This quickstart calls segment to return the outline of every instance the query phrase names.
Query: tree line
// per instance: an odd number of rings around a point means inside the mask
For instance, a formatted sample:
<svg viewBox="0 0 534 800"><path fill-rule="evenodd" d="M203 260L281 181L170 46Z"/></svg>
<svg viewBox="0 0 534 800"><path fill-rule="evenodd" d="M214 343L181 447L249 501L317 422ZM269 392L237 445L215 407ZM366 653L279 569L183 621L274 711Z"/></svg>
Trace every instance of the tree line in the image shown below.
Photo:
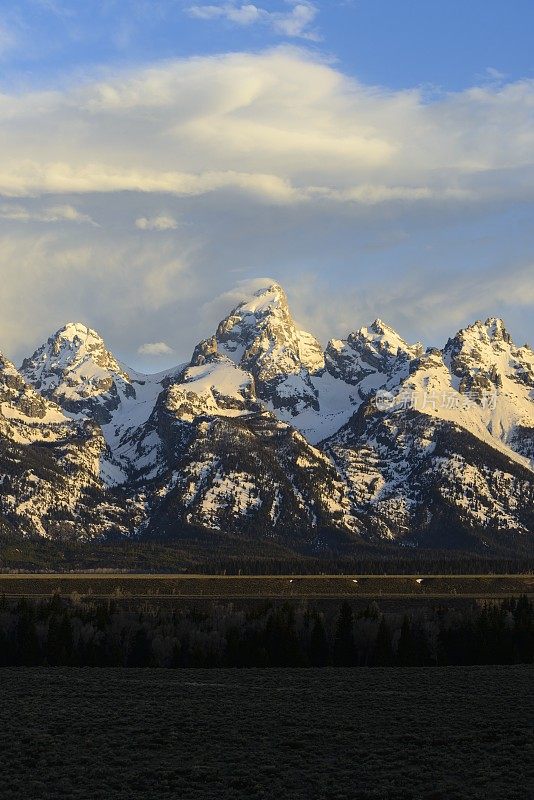
<svg viewBox="0 0 534 800"><path fill-rule="evenodd" d="M171 607L159 604L130 605L112 601L99 602L55 597L47 601L0 599L0 666L155 667L173 668L252 667L378 667L534 663L534 606L527 596L460 608L442 605L421 608L410 614L380 610L376 602L356 611L349 602L324 610L307 603L197 605Z"/></svg>
<svg viewBox="0 0 534 800"><path fill-rule="evenodd" d="M0 573L35 572L104 571L225 575L350 574L521 574L534 572L534 558L525 556L490 556L478 553L402 548L386 544L362 546L354 544L351 552L337 552L333 550L323 553L317 550L298 552L283 548L270 540L253 540L240 537L228 537L222 534L197 532L196 538L155 539L151 541L121 537L114 540L82 541L41 539L2 534L0 525Z"/></svg>

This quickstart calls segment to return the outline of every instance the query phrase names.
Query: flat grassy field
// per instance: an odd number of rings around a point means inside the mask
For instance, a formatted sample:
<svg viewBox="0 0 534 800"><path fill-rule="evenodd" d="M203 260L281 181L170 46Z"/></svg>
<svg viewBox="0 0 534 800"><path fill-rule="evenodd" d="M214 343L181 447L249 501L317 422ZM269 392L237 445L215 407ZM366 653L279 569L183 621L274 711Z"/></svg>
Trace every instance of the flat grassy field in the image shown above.
<svg viewBox="0 0 534 800"><path fill-rule="evenodd" d="M531 800L534 796L534 668L525 666L456 668L320 670L104 670L0 669L0 767L2 800L114 799L249 800Z"/></svg>
<svg viewBox="0 0 534 800"><path fill-rule="evenodd" d="M328 598L370 598L423 597L439 599L454 597L479 598L495 598L525 594L534 596L534 575L445 575L379 576L375 575L263 576L238 576L130 574L34 574L0 575L0 596L49 596L55 593L66 595L74 593L99 597L159 597L228 599L239 598L253 599Z"/></svg>

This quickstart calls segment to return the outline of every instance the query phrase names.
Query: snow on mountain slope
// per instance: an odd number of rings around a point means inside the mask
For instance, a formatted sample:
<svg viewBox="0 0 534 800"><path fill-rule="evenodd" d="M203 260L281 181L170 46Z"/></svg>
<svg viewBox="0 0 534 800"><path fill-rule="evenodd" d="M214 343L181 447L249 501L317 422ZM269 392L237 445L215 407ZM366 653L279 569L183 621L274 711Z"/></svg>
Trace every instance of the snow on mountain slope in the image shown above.
<svg viewBox="0 0 534 800"><path fill-rule="evenodd" d="M169 474L151 499L151 515L163 529L171 528L179 521L230 532L246 532L257 536L282 537L287 541L301 539L314 543L325 526L355 533L362 528L352 513L346 487L327 457L309 444L299 433L267 412L236 416L198 417L192 421L168 420L174 429L174 451L169 457Z"/></svg>
<svg viewBox="0 0 534 800"><path fill-rule="evenodd" d="M435 546L451 546L455 536L462 536L463 545L467 536L478 536L485 542L486 535L514 532L524 534L533 532L534 475L525 467L501 452L482 442L468 431L436 417L414 411L394 411L390 413L366 413L363 405L355 418L329 442L327 447L351 489L356 511L366 519L369 533L396 540L422 541L431 544L431 536L439 534L441 541L433 539Z"/></svg>
<svg viewBox="0 0 534 800"><path fill-rule="evenodd" d="M98 462L99 456L98 440L88 435L87 443L81 438L63 442L61 447L37 444L20 445L0 435L0 514L4 527L22 536L83 540L102 537L109 534L129 534L140 521L140 509L136 504L110 492L95 475L90 460Z"/></svg>
<svg viewBox="0 0 534 800"><path fill-rule="evenodd" d="M184 366L153 378L146 376L142 390L138 390L135 401L125 402L119 414L115 414L113 422L102 428L116 460L122 466L123 482L138 482L142 480L152 480L163 474L168 467L167 460L168 448L166 438L170 435L167 420L189 422L199 417L212 416L238 416L259 409L254 394L254 382L252 376L224 357L216 356L200 366Z"/></svg>
<svg viewBox="0 0 534 800"><path fill-rule="evenodd" d="M495 436L488 421L492 416L491 406L495 404L499 405L499 390L495 387L496 393L491 392L486 388L477 393L467 392L446 365L443 352L436 350L430 350L410 364L410 372L407 378L395 385L395 378L386 384L386 390L392 388L390 403L392 410L412 408L426 415L438 418L464 428L483 442L525 466L530 467L528 459L516 452L499 437Z"/></svg>
<svg viewBox="0 0 534 800"><path fill-rule="evenodd" d="M155 429L153 418L158 400L165 390L183 371L183 365L154 375L144 375L128 370L135 384L135 395L123 398L117 409L112 412L111 421L101 426L103 433L116 467L108 479L110 485L121 485L133 480L134 476L145 475L155 469L162 458L161 454L162 444Z"/></svg>
<svg viewBox="0 0 534 800"><path fill-rule="evenodd" d="M0 434L13 441L22 444L27 444L37 441L53 441L65 436L72 427L72 422L65 415L58 406L45 400L39 393L29 386L11 362L0 353Z"/></svg>
<svg viewBox="0 0 534 800"><path fill-rule="evenodd" d="M136 391L131 377L108 350L97 332L79 323L69 323L53 336L22 364L21 373L43 396L53 400L64 409L72 413L90 414L96 421L103 424L111 421L113 413L124 399L135 397Z"/></svg>
<svg viewBox="0 0 534 800"><path fill-rule="evenodd" d="M7 359L0 355L0 514L5 524L23 534L49 537L64 536L76 538L89 538L113 531L128 532L131 520L136 516L134 507L107 492L100 476L109 466L109 454L100 427L92 421L71 419L56 405L38 394Z"/></svg>
<svg viewBox="0 0 534 800"><path fill-rule="evenodd" d="M438 527L465 532L476 530L494 533L502 530L529 533L534 522L534 474L527 459L489 432L479 405L459 390L460 385L445 363L442 351L431 350L410 363L409 375L403 381L394 375L386 385L388 393L379 396L381 404L372 399L363 404L348 424L324 444L352 488L352 495L358 511L366 515L378 534L391 538L431 535Z"/></svg>
<svg viewBox="0 0 534 800"><path fill-rule="evenodd" d="M196 366L189 366L182 374L178 382L172 384L168 389L167 410L174 412L180 419L191 421L199 416L239 416L259 408L255 397L254 382L252 375L237 366L228 358L220 357Z"/></svg>
<svg viewBox="0 0 534 800"><path fill-rule="evenodd" d="M454 385L463 393L469 395L478 406L480 415L491 434L531 461L534 467L534 352L527 345L517 347L500 319L490 318L483 323L479 321L458 333L454 338L449 340L444 350L444 358L452 373Z"/></svg>
<svg viewBox="0 0 534 800"><path fill-rule="evenodd" d="M319 541L322 529L442 547L453 540L464 546L473 535L480 546L507 532L521 536L534 531L534 353L528 346L516 347L500 319L481 321L457 333L441 351L409 344L381 320L328 344L324 354L315 337L300 330L291 316L284 290L271 282L238 305L220 322L215 335L197 345L190 363L156 375L141 375L118 362L96 332L77 323L65 326L23 364L24 377L5 359L0 358L0 433L5 461L4 482L20 460L46 458L46 474L61 486L60 500L43 477L45 500L32 507L33 479L19 481L16 492L9 493L12 519L18 509L31 509L31 530L50 536L53 526L39 528L39 514L49 521L58 502L74 536L77 508L87 506L89 496L100 498L87 523L90 536L111 530L154 532L185 523L234 532L242 531Z"/></svg>
<svg viewBox="0 0 534 800"><path fill-rule="evenodd" d="M363 400L371 391L384 385L393 374L407 370L408 362L422 355L423 349L422 344L409 345L389 326L377 319L368 327L364 327L349 335L346 340L331 340L326 348L325 358L327 369L334 376L359 388Z"/></svg>
<svg viewBox="0 0 534 800"><path fill-rule="evenodd" d="M258 397L275 409L288 412L295 416L301 411L311 407L319 410L317 392L311 381L311 376L319 374L324 370L324 357L320 343L310 334L299 330L290 314L285 293L279 285L275 283L255 292L252 297L242 302L220 323L214 336L200 343L195 350L191 364L198 365L214 354L225 356L254 377Z"/></svg>
<svg viewBox="0 0 534 800"><path fill-rule="evenodd" d="M316 445L334 433L348 421L360 403L360 399L355 388L324 371L318 375L309 376L309 384L312 388L316 400L315 404L299 401L299 395L296 390L294 395L298 402L291 407L279 408L269 401L264 404L280 419L290 424L303 434L311 444ZM278 389L279 393L291 393L292 387L292 380L291 376L279 385Z"/></svg>

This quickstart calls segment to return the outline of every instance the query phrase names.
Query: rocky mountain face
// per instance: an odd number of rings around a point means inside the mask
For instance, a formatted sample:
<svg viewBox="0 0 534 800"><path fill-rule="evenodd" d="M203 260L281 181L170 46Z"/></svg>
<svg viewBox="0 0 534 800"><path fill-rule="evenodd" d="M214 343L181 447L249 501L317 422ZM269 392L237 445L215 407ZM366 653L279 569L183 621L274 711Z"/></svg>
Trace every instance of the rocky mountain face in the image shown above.
<svg viewBox="0 0 534 800"><path fill-rule="evenodd" d="M444 352L444 358L453 376L453 382L460 392L469 394L476 403L483 417L486 426L491 434L534 463L534 423L533 414L534 382L534 352L526 345L519 347L515 345L502 320L491 318L484 323L478 322L462 331L447 343ZM495 398L492 403L484 402L487 397Z"/></svg>
<svg viewBox="0 0 534 800"><path fill-rule="evenodd" d="M101 337L93 330L79 323L69 323L53 336L22 364L21 373L43 396L57 403L67 412L85 414L101 424L109 423L124 399L135 398L136 393L133 381L112 354L107 350Z"/></svg>
<svg viewBox="0 0 534 800"><path fill-rule="evenodd" d="M376 534L387 539L420 542L435 546L449 546L456 541L456 534L480 537L482 542L488 542L488 537L498 532L527 534L534 531L534 484L531 470L521 459L504 447L495 446L480 425L471 430L439 415L397 405L386 411L378 411L372 402L363 406L348 424L325 444L325 449L331 456L351 488L351 499Z"/></svg>
<svg viewBox="0 0 534 800"><path fill-rule="evenodd" d="M274 410L294 416L308 409L319 411L320 407L318 392L312 379L324 372L325 360L321 345L312 335L298 329L290 314L285 293L279 285L273 285L240 304L220 323L214 336L200 343L193 354L192 365L201 365L217 357L235 364L253 376L258 397Z"/></svg>
<svg viewBox="0 0 534 800"><path fill-rule="evenodd" d="M330 460L320 451L314 448L295 430L268 412L247 415L198 417L178 425L172 420L170 441L172 450L168 455L172 468L163 484L156 490L151 502L151 513L161 525L171 527L177 516L190 523L221 531L239 531L269 537L285 537L287 541L299 540L317 546L317 539L323 527L338 527L357 534L361 527L353 515L347 489Z"/></svg>
<svg viewBox="0 0 534 800"><path fill-rule="evenodd" d="M20 373L6 359L0 359L0 430L3 518L14 528L44 536L56 535L54 525L38 522L61 512L61 529L81 538L115 531L148 536L185 525L270 538L320 549L331 535L342 535L354 541L390 541L409 547L531 548L534 529L534 353L528 346L516 347L501 320L490 319L461 330L440 351L409 344L380 319L323 348L312 335L301 330L292 318L283 288L272 283L241 302L194 351L190 362L157 376L141 375L121 365L97 333L79 324L68 324L23 363ZM38 474L34 460L45 459Z"/></svg>
<svg viewBox="0 0 534 800"><path fill-rule="evenodd" d="M79 538L82 530L84 537L92 538L112 533L128 533L135 521L137 512L134 504L122 496L107 491L103 477L107 472L112 458L99 425L89 418L72 419L59 406L46 399L27 383L11 362L0 355L0 519L2 527L26 535Z"/></svg>
<svg viewBox="0 0 534 800"><path fill-rule="evenodd" d="M407 371L410 361L423 354L422 344L409 345L391 328L377 318L369 327L364 327L349 335L346 340L331 340L326 348L325 358L328 370L334 376L349 384L358 387L361 398L368 395L374 390L383 386L393 375Z"/></svg>

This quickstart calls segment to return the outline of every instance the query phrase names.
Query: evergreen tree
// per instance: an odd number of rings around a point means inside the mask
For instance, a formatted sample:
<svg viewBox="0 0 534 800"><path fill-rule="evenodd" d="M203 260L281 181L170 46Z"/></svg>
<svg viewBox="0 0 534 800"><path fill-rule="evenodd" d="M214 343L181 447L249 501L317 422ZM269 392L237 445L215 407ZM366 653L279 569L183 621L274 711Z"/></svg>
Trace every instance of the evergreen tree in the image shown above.
<svg viewBox="0 0 534 800"><path fill-rule="evenodd" d="M4 667L10 665L10 660L11 650L8 638L6 632L2 629L0 629L0 667Z"/></svg>
<svg viewBox="0 0 534 800"><path fill-rule="evenodd" d="M404 615L397 651L397 663L401 666L414 666L416 662L415 651L415 645L410 620L408 616Z"/></svg>
<svg viewBox="0 0 534 800"><path fill-rule="evenodd" d="M515 655L514 659L515 663L530 663L534 662L534 622L533 605L526 595L522 595L517 602L512 610L514 622Z"/></svg>
<svg viewBox="0 0 534 800"><path fill-rule="evenodd" d="M24 602L24 606L19 611L16 630L16 660L19 665L24 666L37 666L40 662L40 649L36 631L35 619L32 606Z"/></svg>
<svg viewBox="0 0 534 800"><path fill-rule="evenodd" d="M72 663L72 659L74 646L71 620L67 608L60 615L56 614L52 615L49 621L48 633L46 645L46 653L48 663L53 666L67 666Z"/></svg>
<svg viewBox="0 0 534 800"><path fill-rule="evenodd" d="M328 640L322 617L318 614L315 618L311 632L309 648L309 660L311 665L315 667L324 667L328 665L330 660L330 649Z"/></svg>
<svg viewBox="0 0 534 800"><path fill-rule="evenodd" d="M269 616L265 630L265 646L268 654L269 662L272 666L285 667L296 667L304 665L304 658L300 641L296 631L294 611L290 606L286 605L281 609L277 609Z"/></svg>
<svg viewBox="0 0 534 800"><path fill-rule="evenodd" d="M391 666L394 660L391 633L384 616L382 616L375 641L371 658L371 666Z"/></svg>
<svg viewBox="0 0 534 800"><path fill-rule="evenodd" d="M181 668L181 657L180 644L177 642L175 642L172 650L170 662L170 666L172 669Z"/></svg>
<svg viewBox="0 0 534 800"><path fill-rule="evenodd" d="M148 667L152 665L152 647L145 628L141 627L136 632L128 652L127 661L127 666L132 667Z"/></svg>
<svg viewBox="0 0 534 800"><path fill-rule="evenodd" d="M354 666L356 662L356 657L353 633L353 614L351 605L345 601L341 607L336 627L333 652L333 662L335 666L341 666L345 667Z"/></svg>

